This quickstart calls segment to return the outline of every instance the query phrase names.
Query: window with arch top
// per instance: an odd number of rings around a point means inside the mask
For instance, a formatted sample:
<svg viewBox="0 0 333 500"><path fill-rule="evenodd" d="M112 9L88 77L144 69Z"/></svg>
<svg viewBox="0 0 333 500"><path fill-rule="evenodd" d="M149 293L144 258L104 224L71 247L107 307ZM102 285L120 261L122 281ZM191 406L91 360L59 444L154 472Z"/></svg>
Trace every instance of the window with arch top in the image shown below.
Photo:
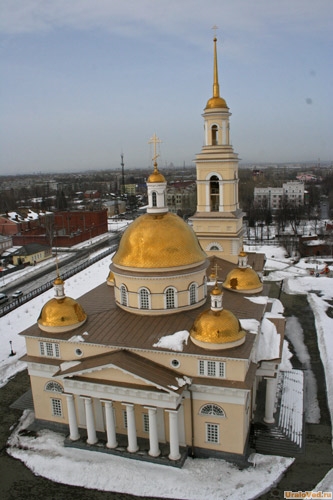
<svg viewBox="0 0 333 500"><path fill-rule="evenodd" d="M157 195L155 191L153 191L152 194L152 205L153 207L157 207Z"/></svg>
<svg viewBox="0 0 333 500"><path fill-rule="evenodd" d="M150 309L150 293L148 289L146 288L141 288L139 291L139 308L142 309Z"/></svg>
<svg viewBox="0 0 333 500"><path fill-rule="evenodd" d="M189 288L189 302L191 306L197 302L197 288L198 288L196 283L191 283L190 287Z"/></svg>
<svg viewBox="0 0 333 500"><path fill-rule="evenodd" d="M47 382L44 389L46 390L44 391L54 392L63 393L63 388L58 382L54 381L51 381Z"/></svg>
<svg viewBox="0 0 333 500"><path fill-rule="evenodd" d="M170 287L165 290L165 303L166 309L172 309L176 307L176 292L174 288Z"/></svg>
<svg viewBox="0 0 333 500"><path fill-rule="evenodd" d="M217 125L213 125L211 128L211 133L212 145L217 145L218 143L218 127Z"/></svg>
<svg viewBox="0 0 333 500"><path fill-rule="evenodd" d="M210 415L212 416L225 418L226 416L224 410L219 405L213 404L206 404L200 408L199 414L202 415Z"/></svg>
<svg viewBox="0 0 333 500"><path fill-rule="evenodd" d="M125 285L121 285L120 288L120 301L121 305L126 306L128 305L127 294L127 289Z"/></svg>
<svg viewBox="0 0 333 500"><path fill-rule="evenodd" d="M210 179L210 199L211 211L219 211L219 180L217 176L213 175Z"/></svg>

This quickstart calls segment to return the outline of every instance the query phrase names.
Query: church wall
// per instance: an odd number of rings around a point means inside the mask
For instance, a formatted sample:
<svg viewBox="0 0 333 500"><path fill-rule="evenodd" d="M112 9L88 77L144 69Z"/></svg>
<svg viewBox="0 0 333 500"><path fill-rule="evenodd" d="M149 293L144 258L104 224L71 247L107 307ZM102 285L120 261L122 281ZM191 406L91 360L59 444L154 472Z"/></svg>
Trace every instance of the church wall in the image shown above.
<svg viewBox="0 0 333 500"><path fill-rule="evenodd" d="M179 352L169 353L171 352L165 353L153 351L151 352L139 352L137 353L157 363L172 369L177 373L191 377L199 377L199 359L208 359L214 361L221 361L226 363L226 376L224 379L220 379L222 383L225 380L244 381L245 379L248 368L248 360L233 360L228 358L216 357L212 354L209 358L203 352L202 356L196 355L197 356L183 355ZM176 360L180 362L179 368L175 368L172 363L173 360Z"/></svg>
<svg viewBox="0 0 333 500"><path fill-rule="evenodd" d="M47 342L59 345L60 357L59 359L63 361L70 360L74 360L79 361L86 357L113 351L113 349L95 345L90 344L83 342L74 342L62 341L58 339L36 338L26 338L26 346L28 355L33 356L40 357L44 359L57 359L57 358L45 356L41 356L40 351L40 342ZM81 352L82 350L82 355L78 355L75 351L79 348Z"/></svg>
<svg viewBox="0 0 333 500"><path fill-rule="evenodd" d="M212 415L200 415L200 409L208 402L204 400L193 400L193 407L194 435L194 446L196 447L231 453L243 454L245 443L247 437L244 433L244 405L240 405L228 403L218 403L219 406L222 407L225 413L225 417L220 417ZM208 443L206 437L206 423L219 425L219 443Z"/></svg>
<svg viewBox="0 0 333 500"><path fill-rule="evenodd" d="M35 411L35 418L38 419L47 420L64 424L68 424L67 413L67 402L64 393L47 391L45 389L46 384L51 381L58 382L62 387L63 385L62 381L49 377L39 377L30 374L30 379ZM51 402L52 398L59 399L61 400L62 410L62 416L53 416Z"/></svg>

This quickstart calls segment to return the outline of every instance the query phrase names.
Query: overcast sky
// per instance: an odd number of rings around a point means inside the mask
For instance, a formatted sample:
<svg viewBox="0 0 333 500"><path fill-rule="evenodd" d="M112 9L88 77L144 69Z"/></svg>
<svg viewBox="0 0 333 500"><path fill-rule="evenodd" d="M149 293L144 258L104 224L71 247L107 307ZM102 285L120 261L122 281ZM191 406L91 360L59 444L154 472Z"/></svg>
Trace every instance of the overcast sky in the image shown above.
<svg viewBox="0 0 333 500"><path fill-rule="evenodd" d="M0 175L39 172L71 171L120 167L120 153L124 154L125 168L150 166L152 153L148 141L155 131L162 141L160 164L190 165L203 143L203 121L201 114L212 93L213 63L213 25L217 25L220 92L231 110L231 137L234 148L244 162L333 161L333 63L333 0L34 0L2 0L0 27L1 53Z"/></svg>

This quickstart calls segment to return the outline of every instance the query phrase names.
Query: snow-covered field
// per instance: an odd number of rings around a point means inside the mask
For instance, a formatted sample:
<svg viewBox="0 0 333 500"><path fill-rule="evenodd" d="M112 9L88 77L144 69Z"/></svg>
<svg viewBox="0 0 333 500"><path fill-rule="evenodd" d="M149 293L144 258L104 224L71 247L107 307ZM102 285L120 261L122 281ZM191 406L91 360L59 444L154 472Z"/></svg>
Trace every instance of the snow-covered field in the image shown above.
<svg viewBox="0 0 333 500"><path fill-rule="evenodd" d="M276 484L294 459L271 456L254 455L255 466L242 471L227 462L211 459L204 460L188 458L183 469L175 469L164 466L144 463L103 454L67 448L63 447L63 436L45 430L35 439L20 435L17 428L9 439L12 446L8 450L11 455L23 461L33 472L58 482L100 489L107 491L115 491L143 496L198 500L203 498L248 500L256 497ZM313 264L301 260L298 264L293 264L291 259L285 259L285 250L270 246L246 249L266 252L267 258L267 269L272 271L266 279L278 281L283 280L283 288L286 293L297 294L306 294L314 313L320 351L325 371L331 420L333 416L333 320L325 313L329 306L328 301L333 299L333 279L322 275L318 277L310 276L308 268L313 268ZM4 385L18 371L25 369L25 365L18 360L25 352L25 340L18 335L22 329L34 324L44 303L53 297L53 290L50 290L0 319L1 342L0 347L0 385ZM316 382L311 371L311 360L302 340L303 332L296 318L290 318L287 324L287 333L294 332L290 339L299 358L306 366L309 379L308 385L310 393L308 397L311 402L306 415L307 421L317 422L320 417L316 397ZM75 299L107 279L111 257L107 257L66 281L65 293ZM333 489L333 471L322 480L326 491ZM33 417L31 413L25 412L21 420L20 426L27 426ZM154 482L145 480L153 471ZM9 357L11 346L16 355ZM318 270L325 265L319 262Z"/></svg>

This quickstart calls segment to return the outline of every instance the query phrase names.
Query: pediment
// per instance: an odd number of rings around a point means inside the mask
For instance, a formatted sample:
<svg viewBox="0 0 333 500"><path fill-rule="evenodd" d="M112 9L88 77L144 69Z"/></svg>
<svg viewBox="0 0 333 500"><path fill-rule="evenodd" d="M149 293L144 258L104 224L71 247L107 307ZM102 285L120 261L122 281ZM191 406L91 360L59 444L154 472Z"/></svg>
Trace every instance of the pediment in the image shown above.
<svg viewBox="0 0 333 500"><path fill-rule="evenodd" d="M85 358L71 366L66 362L62 363L59 371L53 376L66 379L76 378L93 380L95 384L110 383L123 383L131 385L141 385L150 387L170 393L175 393L179 394L183 391L185 387L191 384L191 379L184 375L169 368L152 361L144 357L126 350L120 350L104 354Z"/></svg>

